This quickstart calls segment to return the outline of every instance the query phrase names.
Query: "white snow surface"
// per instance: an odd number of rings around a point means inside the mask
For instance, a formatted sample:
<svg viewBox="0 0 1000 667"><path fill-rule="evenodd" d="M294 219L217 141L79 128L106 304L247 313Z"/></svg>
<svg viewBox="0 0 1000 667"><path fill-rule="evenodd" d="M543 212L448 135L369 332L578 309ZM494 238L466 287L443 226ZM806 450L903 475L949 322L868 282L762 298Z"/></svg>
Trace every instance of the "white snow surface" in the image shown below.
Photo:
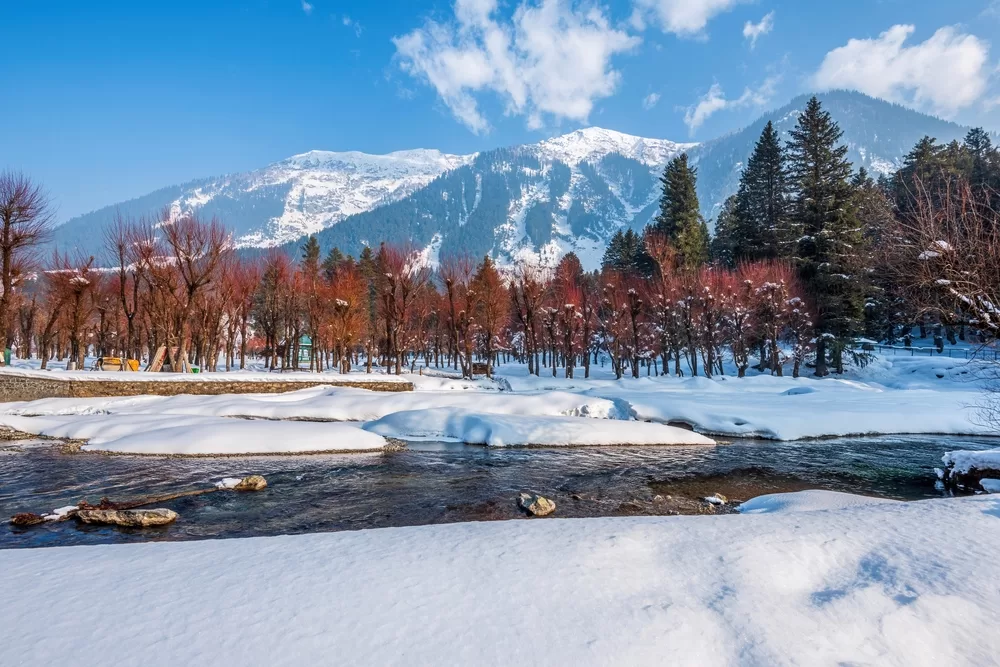
<svg viewBox="0 0 1000 667"><path fill-rule="evenodd" d="M863 434L918 434L995 435L979 416L983 387L975 362L938 356L883 357L863 370L855 370L841 377L773 377L762 373L738 379L731 374L712 378L668 376L614 379L607 368L593 366L591 379L529 376L522 365L498 366L496 379L465 380L432 369L421 375L295 374L295 378L335 382L346 386L317 386L283 394L66 399L53 399L0 405L0 422L28 433L51 434L53 425L41 418L90 414L89 428L96 436L104 425L137 424L169 415L183 417L169 421L173 430L195 423L228 432L236 417L276 420L317 420L371 423L370 430L402 438L443 438L483 444L587 445L679 443L661 427L677 422L708 436L759 437L783 440ZM331 449L321 441L341 438L331 425L257 421L259 428L282 434L270 440L278 452L311 451ZM289 377L251 372L194 375L128 374L129 378L162 377L175 381ZM378 393L349 386L351 382L372 378L412 381L414 392ZM9 372L92 379L105 378L109 374L55 371L51 375L28 369ZM209 440L221 443L229 437L220 433L194 437L206 447ZM73 419L66 419L59 432L67 432ZM83 421L72 433L84 430ZM232 452L227 444L220 453Z"/></svg>
<svg viewBox="0 0 1000 667"><path fill-rule="evenodd" d="M826 511L901 502L883 498L870 497L825 490L809 490L798 492L761 495L741 504L738 509L741 514L758 514Z"/></svg>
<svg viewBox="0 0 1000 667"><path fill-rule="evenodd" d="M640 137L598 127L589 127L539 142L534 147L540 157L549 160L558 160L570 166L575 166L582 162L597 160L609 154L616 154L635 159L650 166L664 166L670 159L699 145L695 143L679 143L667 140Z"/></svg>
<svg viewBox="0 0 1000 667"><path fill-rule="evenodd" d="M1000 653L1000 560L1000 498L980 497L854 506L803 515L796 512L736 516L529 520L456 524L277 537L0 551L5 584L0 606L0 665L320 665L802 665L973 666L995 664Z"/></svg>
<svg viewBox="0 0 1000 667"><path fill-rule="evenodd" d="M964 450L947 452L943 455L942 460L946 467L950 468L957 474L968 474L972 469L983 470L1000 470L1000 448L978 451L968 451Z"/></svg>
<svg viewBox="0 0 1000 667"><path fill-rule="evenodd" d="M180 419L172 415L118 413L113 414L42 416L38 417L6 416L0 418L0 423L21 431L49 437L88 441L82 450L151 455L210 455L267 454L333 451L375 451L385 446L386 442L381 436L363 431L352 424L338 423L291 422L188 416Z"/></svg>
<svg viewBox="0 0 1000 667"><path fill-rule="evenodd" d="M1000 479L983 478L985 479L980 480L980 485L986 493L996 494L1000 494Z"/></svg>
<svg viewBox="0 0 1000 667"><path fill-rule="evenodd" d="M475 412L450 408L436 408L417 411L397 412L365 425L364 429L384 436L400 438L416 437L439 440L455 440L469 444L480 444L494 447L534 445L543 446L677 445L714 445L714 441L700 434L666 425L634 421L583 419L572 417L505 415Z"/></svg>

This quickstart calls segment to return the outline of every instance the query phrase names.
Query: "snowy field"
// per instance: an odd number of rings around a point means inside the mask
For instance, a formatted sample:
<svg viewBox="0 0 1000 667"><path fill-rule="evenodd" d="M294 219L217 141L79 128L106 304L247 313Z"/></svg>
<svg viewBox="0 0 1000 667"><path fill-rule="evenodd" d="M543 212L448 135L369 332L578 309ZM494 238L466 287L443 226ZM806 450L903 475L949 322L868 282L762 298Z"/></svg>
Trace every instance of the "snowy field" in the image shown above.
<svg viewBox="0 0 1000 667"><path fill-rule="evenodd" d="M740 379L733 376L675 378L669 376L614 379L609 368L593 367L591 379L528 375L523 365L498 367L495 379L460 380L436 372L403 375L417 388L413 393L378 393L350 387L316 387L283 394L67 399L55 399L0 405L0 424L33 434L92 440L88 448L133 453L223 454L369 450L384 445L379 437L455 441L492 446L550 446L710 444L708 437L756 437L782 440L851 435L886 434L992 435L994 427L981 423L982 367L975 362L941 356L886 356L843 377L774 377L763 373ZM145 377L196 378L229 378L231 374L190 375L155 374ZM235 374L241 378L292 377L255 371ZM349 422L358 427L308 424L301 420ZM250 426L232 417L281 421ZM363 373L327 375L332 379L372 377ZM98 373L74 372L72 376L101 377ZM184 418L159 419L166 414ZM693 427L695 434L676 426Z"/></svg>
<svg viewBox="0 0 1000 667"><path fill-rule="evenodd" d="M215 664L476 665L992 665L1000 661L1000 498L987 496L908 503L874 502L840 494L814 492L756 499L743 516L508 521L265 538L0 551L0 568L6 579L0 610L0 665L211 665Z"/></svg>

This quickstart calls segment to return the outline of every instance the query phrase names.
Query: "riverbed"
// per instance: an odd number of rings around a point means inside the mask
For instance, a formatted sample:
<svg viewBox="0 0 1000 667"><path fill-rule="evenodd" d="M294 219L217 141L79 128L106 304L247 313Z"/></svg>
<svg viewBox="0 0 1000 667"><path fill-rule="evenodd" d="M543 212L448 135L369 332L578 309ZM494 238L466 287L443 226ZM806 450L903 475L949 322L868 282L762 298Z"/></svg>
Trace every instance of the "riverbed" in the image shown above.
<svg viewBox="0 0 1000 667"><path fill-rule="evenodd" d="M716 447L655 447L490 449L451 443L413 442L402 452L371 454L186 459L66 454L54 443L7 443L15 450L0 453L0 518L23 512L44 512L85 499L94 503L104 496L116 501L209 487L220 478L260 474L268 479L268 489L257 493L218 492L161 503L181 515L177 523L163 528L131 530L63 522L22 529L5 525L0 531L0 548L8 548L263 536L470 521L522 518L515 502L518 492L533 491L556 500L558 517L706 514L731 511L736 503L761 494L819 488L912 501L945 495L934 473L945 450L996 448L996 438L924 436L884 436L787 442L744 440L725 441ZM702 499L719 492L730 500L726 506L713 506Z"/></svg>

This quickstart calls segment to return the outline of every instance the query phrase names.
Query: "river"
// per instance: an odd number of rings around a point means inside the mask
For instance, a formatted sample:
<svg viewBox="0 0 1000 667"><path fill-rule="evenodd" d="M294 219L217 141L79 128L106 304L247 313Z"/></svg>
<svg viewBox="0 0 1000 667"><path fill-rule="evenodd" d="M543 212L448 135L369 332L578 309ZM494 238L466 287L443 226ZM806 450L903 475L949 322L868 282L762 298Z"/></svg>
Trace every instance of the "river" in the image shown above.
<svg viewBox="0 0 1000 667"><path fill-rule="evenodd" d="M701 498L719 492L736 502L764 493L817 488L911 500L943 496L933 471L945 450L996 448L996 439L934 436L886 436L789 442L736 440L713 447L494 449L445 443L412 442L406 451L382 454L174 459L62 453L58 447L29 442L21 451L0 452L0 518L20 512L44 512L85 499L93 503L105 496L117 501L207 487L220 478L262 474L270 486L260 493L218 492L161 503L182 516L176 523L165 528L130 530L62 522L28 528L0 527L0 548L10 548L260 536L521 517L514 501L520 491L534 491L556 500L558 517L695 514L731 511L733 503L717 509Z"/></svg>

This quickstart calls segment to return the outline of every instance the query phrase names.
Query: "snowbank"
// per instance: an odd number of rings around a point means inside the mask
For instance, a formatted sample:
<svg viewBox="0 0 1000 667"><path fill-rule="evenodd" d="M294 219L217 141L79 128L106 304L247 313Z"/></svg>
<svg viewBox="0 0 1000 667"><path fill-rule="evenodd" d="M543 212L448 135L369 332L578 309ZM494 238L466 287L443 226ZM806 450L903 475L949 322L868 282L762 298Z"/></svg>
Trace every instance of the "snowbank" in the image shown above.
<svg viewBox="0 0 1000 667"><path fill-rule="evenodd" d="M220 455L302 453L326 451L371 451L383 448L386 444L385 439L349 424L269 421L188 416L183 418L167 415L104 415L31 417L9 416L0 417L0 424L24 432L58 438L89 441L82 448L87 451L159 455Z"/></svg>
<svg viewBox="0 0 1000 667"><path fill-rule="evenodd" d="M865 664L918 666L995 664L1000 651L1000 588L988 583L1000 580L1000 499L983 497L870 505L817 513L734 516L487 522L266 538L0 551L5 587L0 603L0 664L151 665L267 664L460 665L812 665Z"/></svg>
<svg viewBox="0 0 1000 667"><path fill-rule="evenodd" d="M763 514L804 512L838 510L875 505L897 503L901 501L823 490L810 490L798 492L761 495L741 504L737 510L743 514Z"/></svg>
<svg viewBox="0 0 1000 667"><path fill-rule="evenodd" d="M944 454L942 460L949 472L955 474L968 474L972 471L1000 470L1000 448L988 450L974 451L952 451Z"/></svg>
<svg viewBox="0 0 1000 667"><path fill-rule="evenodd" d="M982 388L980 366L957 358L904 356L882 359L843 378L777 377L762 374L740 379L733 376L678 378L665 376L615 380L609 370L594 366L592 379L528 376L523 365L498 367L496 380L467 380L435 374L400 376L415 385L416 392L382 393L351 387L311 387L283 394L63 399L4 404L0 411L12 415L81 415L96 414L209 417L249 417L279 420L379 421L373 429L403 437L411 436L463 438L474 431L477 443L489 438L508 444L523 442L530 435L540 440L531 444L565 444L571 435L581 440L568 444L645 443L652 427L620 425L635 419L663 424L686 423L703 434L734 437L760 437L781 440L871 434L916 434L995 435L978 417ZM551 434L553 421L522 419L519 427L504 416L521 418L588 417L587 428ZM462 412L490 416L475 424ZM451 411L457 418L449 421L434 411ZM371 377L361 373L343 377ZM609 419L617 424L596 424ZM408 413L425 412L423 418ZM232 377L222 372L213 377ZM256 374L273 379L275 374Z"/></svg>
<svg viewBox="0 0 1000 667"><path fill-rule="evenodd" d="M782 378L761 375L742 379L725 376L711 379L701 377L684 379L666 378L624 381L612 386L598 386L587 390L586 395L616 399L628 403L638 419L662 422L686 422L702 432L714 435L792 440L815 437L873 434L906 434L923 433L973 435L988 435L993 433L976 419L980 395L975 387L958 383L942 384L942 389L889 389L877 384L840 379Z"/></svg>
<svg viewBox="0 0 1000 667"><path fill-rule="evenodd" d="M26 415L63 415L100 413L123 414L164 414L227 417L256 417L270 419L316 419L340 421L371 421L396 412L442 408L474 410L499 414L535 416L578 416L602 419L629 419L630 407L622 401L563 392L550 392L543 395L436 391L384 393L351 388L315 387L281 394L249 394L241 395L150 397L75 399L58 398L7 404L2 413Z"/></svg>
<svg viewBox="0 0 1000 667"><path fill-rule="evenodd" d="M441 408L423 410L397 412L365 425L366 430L385 436L400 438L444 439L497 447L534 445L545 446L654 445L714 445L714 441L702 435L679 428L659 424L631 421L586 419L574 417L507 415Z"/></svg>

